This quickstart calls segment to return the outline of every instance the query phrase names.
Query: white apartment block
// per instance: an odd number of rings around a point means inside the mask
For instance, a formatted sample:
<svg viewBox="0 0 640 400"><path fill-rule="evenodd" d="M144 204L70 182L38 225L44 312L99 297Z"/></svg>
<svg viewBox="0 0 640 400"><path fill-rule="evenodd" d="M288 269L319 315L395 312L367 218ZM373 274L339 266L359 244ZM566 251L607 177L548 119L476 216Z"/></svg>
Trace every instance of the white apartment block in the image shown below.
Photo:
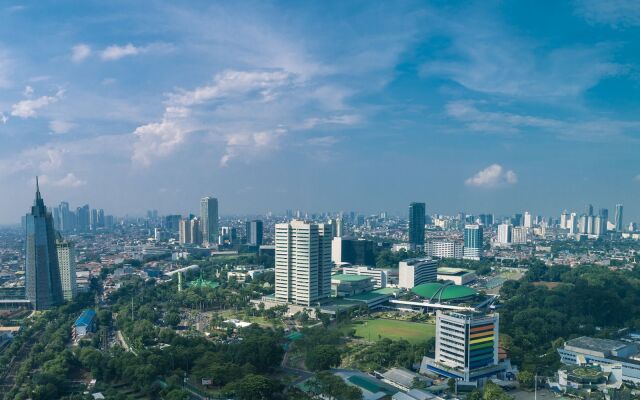
<svg viewBox="0 0 640 400"><path fill-rule="evenodd" d="M512 243L517 244L523 244L527 243L528 237L528 232L527 228L520 226L516 226L518 227L513 227L512 232Z"/></svg>
<svg viewBox="0 0 640 400"><path fill-rule="evenodd" d="M462 259L463 255L463 244L460 242L444 240L440 240L438 241L428 241L425 245L425 252L427 256L443 258Z"/></svg>
<svg viewBox="0 0 640 400"><path fill-rule="evenodd" d="M375 289L384 288L387 284L387 275L385 271L381 269L377 269L364 266L355 266L351 267L347 267L343 268L343 274L348 275L352 275L367 276L371 277Z"/></svg>
<svg viewBox="0 0 640 400"><path fill-rule="evenodd" d="M513 226L510 224L501 224L498 226L497 237L497 243L504 244L508 244L512 242L512 232Z"/></svg>
<svg viewBox="0 0 640 400"><path fill-rule="evenodd" d="M293 219L290 223L276 224L275 247L275 297L278 301L307 306L316 305L319 300L329 298L331 294L331 242L333 235L332 225L326 224L315 224Z"/></svg>
<svg viewBox="0 0 640 400"><path fill-rule="evenodd" d="M398 286L402 288L410 289L416 286L425 283L437 281L437 261L430 258L417 258L415 259L411 259L399 262L399 282Z"/></svg>
<svg viewBox="0 0 640 400"><path fill-rule="evenodd" d="M77 291L76 276L76 272L75 249L73 243L63 240L58 239L56 242L56 247L59 266L60 280L61 282L64 299L68 301L75 298Z"/></svg>

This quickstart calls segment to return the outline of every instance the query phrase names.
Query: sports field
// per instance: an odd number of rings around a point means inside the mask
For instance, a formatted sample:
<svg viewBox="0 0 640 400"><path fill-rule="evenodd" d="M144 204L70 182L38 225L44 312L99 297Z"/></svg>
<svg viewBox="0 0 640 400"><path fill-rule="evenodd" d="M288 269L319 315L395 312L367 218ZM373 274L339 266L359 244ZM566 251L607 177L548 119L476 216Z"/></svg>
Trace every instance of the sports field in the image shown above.
<svg viewBox="0 0 640 400"><path fill-rule="evenodd" d="M389 338L395 340L404 339L412 343L417 343L427 340L435 335L435 325L430 323L422 323L403 321L384 319L372 319L364 321L355 321L342 328L345 333L351 329L356 329L356 336L365 340L376 341L382 338Z"/></svg>

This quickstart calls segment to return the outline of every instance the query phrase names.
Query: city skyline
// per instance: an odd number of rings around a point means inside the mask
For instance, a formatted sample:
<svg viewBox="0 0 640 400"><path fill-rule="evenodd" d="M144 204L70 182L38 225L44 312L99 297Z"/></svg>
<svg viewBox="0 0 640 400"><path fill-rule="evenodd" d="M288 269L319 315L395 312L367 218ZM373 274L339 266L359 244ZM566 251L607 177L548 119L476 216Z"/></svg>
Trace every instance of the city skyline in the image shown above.
<svg viewBox="0 0 640 400"><path fill-rule="evenodd" d="M640 194L640 170L636 158L640 121L636 120L639 56L633 37L638 34L640 16L637 7L607 9L607 2L585 0L536 8L533 4L404 2L400 4L341 3L303 4L268 3L163 5L158 3L80 4L44 2L0 8L3 21L0 32L13 41L0 44L0 192L13 194L0 199L0 224L16 223L29 197L37 174L54 204L63 199L75 204L96 204L119 215L139 213L149 204L166 213L187 208L195 212L198 199L211 194L221 199L221 214L256 213L285 209L334 210L369 207L365 212L384 210L400 213L410 201L426 201L428 209L444 213L534 209L546 216L590 202L613 210L616 203L631 205ZM640 220L640 211L627 206L624 219ZM41 31L49 32L46 48L40 43ZM328 186L337 189L341 196L326 196Z"/></svg>

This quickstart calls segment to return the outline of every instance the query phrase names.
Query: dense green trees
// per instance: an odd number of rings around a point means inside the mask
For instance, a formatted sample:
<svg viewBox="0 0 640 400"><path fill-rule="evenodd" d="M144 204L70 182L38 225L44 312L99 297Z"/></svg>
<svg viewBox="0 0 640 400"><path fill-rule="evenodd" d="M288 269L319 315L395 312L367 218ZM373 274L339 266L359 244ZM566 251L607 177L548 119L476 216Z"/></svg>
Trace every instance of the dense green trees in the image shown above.
<svg viewBox="0 0 640 400"><path fill-rule="evenodd" d="M417 344L412 344L405 340L393 340L385 338L368 347L354 355L355 367L365 371L373 371L377 369L398 366L407 368L411 368L413 364L420 361L424 355L431 353L435 350L435 339L432 338L427 341Z"/></svg>
<svg viewBox="0 0 640 400"><path fill-rule="evenodd" d="M591 266L582 266L571 269L561 266L547 267L540 263L533 263L528 273L522 281L509 281L504 284L500 292L503 306L501 310L501 333L508 335L509 346L508 353L512 360L524 370L541 373L550 374L560 365L556 349L564 340L581 335L593 335L605 338L614 335L618 329L627 327L640 328L640 271L612 271L605 267ZM534 284L530 282L543 282Z"/></svg>
<svg viewBox="0 0 640 400"><path fill-rule="evenodd" d="M318 371L327 370L340 364L341 358L339 349L332 345L319 345L309 349L305 355L305 366L312 371Z"/></svg>

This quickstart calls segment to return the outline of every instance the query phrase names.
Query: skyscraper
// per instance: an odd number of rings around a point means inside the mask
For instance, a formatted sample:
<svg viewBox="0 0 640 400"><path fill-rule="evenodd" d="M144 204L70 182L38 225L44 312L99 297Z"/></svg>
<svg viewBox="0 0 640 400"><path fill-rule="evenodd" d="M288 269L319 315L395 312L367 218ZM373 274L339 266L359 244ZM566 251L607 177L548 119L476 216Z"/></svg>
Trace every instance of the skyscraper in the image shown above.
<svg viewBox="0 0 640 400"><path fill-rule="evenodd" d="M258 246L262 245L263 239L263 221L259 220L246 221L246 236L247 244L254 246Z"/></svg>
<svg viewBox="0 0 640 400"><path fill-rule="evenodd" d="M333 235L330 224L317 224L294 220L289 223L276 224L275 243L276 248L275 265L275 298L280 301L309 306L315 305L319 300L330 297L331 287L331 242Z"/></svg>
<svg viewBox="0 0 640 400"><path fill-rule="evenodd" d="M513 226L509 224L500 224L499 226L498 224L497 237L497 242L501 244L508 244L512 242L512 232Z"/></svg>
<svg viewBox="0 0 640 400"><path fill-rule="evenodd" d="M621 204L616 204L615 209L615 220L614 222L615 226L615 230L620 233L623 229L623 205Z"/></svg>
<svg viewBox="0 0 640 400"><path fill-rule="evenodd" d="M203 243L207 246L217 243L218 231L218 202L217 198L209 197L201 198L200 207L200 215L201 221L200 221Z"/></svg>
<svg viewBox="0 0 640 400"><path fill-rule="evenodd" d="M63 298L55 239L52 214L47 211L40 193L36 177L36 197L30 213L25 216L26 238L26 296L35 310L43 310L59 304L63 301Z"/></svg>
<svg viewBox="0 0 640 400"><path fill-rule="evenodd" d="M68 301L73 299L76 295L77 288L76 281L76 273L75 250L73 243L65 240L59 236L56 241L56 246L59 266L61 286L64 299Z"/></svg>
<svg viewBox="0 0 640 400"><path fill-rule="evenodd" d="M466 225L464 231L464 239L463 258L471 260L480 260L483 254L483 230L482 226L475 224L470 225Z"/></svg>
<svg viewBox="0 0 640 400"><path fill-rule="evenodd" d="M426 207L425 203L412 202L409 207L409 245L412 250L420 250L424 247L425 237L425 223Z"/></svg>
<svg viewBox="0 0 640 400"><path fill-rule="evenodd" d="M77 207L76 212L76 230L79 232L88 232L90 227L90 208L88 204L81 207Z"/></svg>
<svg viewBox="0 0 640 400"><path fill-rule="evenodd" d="M533 226L533 219L531 214L527 211L524 214L524 227L527 228L532 228Z"/></svg>
<svg viewBox="0 0 640 400"><path fill-rule="evenodd" d="M585 205L585 214L588 216L592 216L593 214L593 206L592 204L589 204Z"/></svg>

